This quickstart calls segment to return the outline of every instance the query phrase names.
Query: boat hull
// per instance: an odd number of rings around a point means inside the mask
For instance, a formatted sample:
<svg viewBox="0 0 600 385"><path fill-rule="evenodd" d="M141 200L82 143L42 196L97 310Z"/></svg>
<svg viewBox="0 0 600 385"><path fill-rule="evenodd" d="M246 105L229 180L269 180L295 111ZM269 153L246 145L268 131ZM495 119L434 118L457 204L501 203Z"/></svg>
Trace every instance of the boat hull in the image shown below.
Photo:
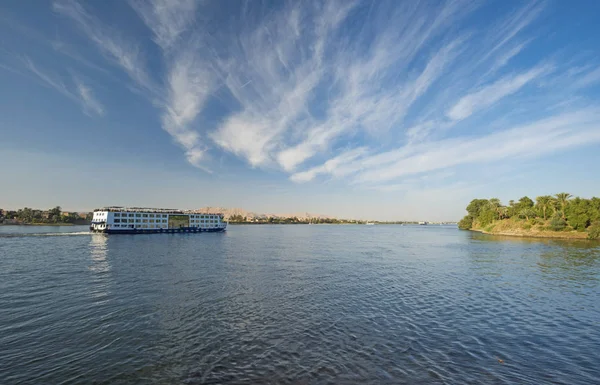
<svg viewBox="0 0 600 385"><path fill-rule="evenodd" d="M98 230L90 228L91 232L95 233L114 234L155 234L159 233L166 234L194 233L217 232L224 232L227 228L200 228L184 227L186 228L168 229L121 229L117 230L115 229L108 229Z"/></svg>

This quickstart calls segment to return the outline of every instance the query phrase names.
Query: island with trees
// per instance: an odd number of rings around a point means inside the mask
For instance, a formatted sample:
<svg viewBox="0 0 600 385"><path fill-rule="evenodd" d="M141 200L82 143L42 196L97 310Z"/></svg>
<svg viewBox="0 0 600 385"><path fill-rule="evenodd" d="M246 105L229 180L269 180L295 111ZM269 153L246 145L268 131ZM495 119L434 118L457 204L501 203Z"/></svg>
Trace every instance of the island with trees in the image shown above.
<svg viewBox="0 0 600 385"><path fill-rule="evenodd" d="M536 197L535 202L530 198L525 196L516 201L511 200L508 205L503 205L499 199L473 199L466 208L467 214L458 224L460 229L478 231L491 234L532 237L582 239L600 239L600 198L594 197L590 199L575 197L568 193L558 193L553 196L547 195Z"/></svg>

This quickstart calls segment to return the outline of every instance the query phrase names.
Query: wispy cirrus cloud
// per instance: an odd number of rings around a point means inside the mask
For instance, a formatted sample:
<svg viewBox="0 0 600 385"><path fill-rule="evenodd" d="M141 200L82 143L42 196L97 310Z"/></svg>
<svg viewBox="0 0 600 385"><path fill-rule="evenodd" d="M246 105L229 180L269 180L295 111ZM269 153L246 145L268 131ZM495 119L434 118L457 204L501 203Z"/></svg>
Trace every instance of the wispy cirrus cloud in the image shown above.
<svg viewBox="0 0 600 385"><path fill-rule="evenodd" d="M74 79L77 91L77 92L83 104L85 110L93 112L99 115L104 115L104 108L101 103L97 100L92 91L90 87L85 84L79 79Z"/></svg>
<svg viewBox="0 0 600 385"><path fill-rule="evenodd" d="M222 73L224 84L239 110L227 117L211 135L214 142L223 148L245 159L253 166L273 166L278 162L287 168L288 164L275 154L285 145L287 136L298 136L315 124L311 111L310 103L316 88L327 73L325 52L335 30L345 19L357 3L332 1L303 7L300 3L278 10L272 17L263 21L250 11L241 15L247 22L234 36L222 36L226 49L217 49L217 67Z"/></svg>
<svg viewBox="0 0 600 385"><path fill-rule="evenodd" d="M149 92L156 96L160 95L160 91L147 72L145 64L141 57L139 46L122 37L115 29L106 26L96 17L88 13L80 3L74 0L58 0L53 3L53 10L58 13L68 17L75 22L78 27L98 48L103 55L111 62L117 65L125 71L137 85L143 88L145 92Z"/></svg>
<svg viewBox="0 0 600 385"><path fill-rule="evenodd" d="M268 9L250 2L228 12L215 12L212 4L187 0L130 1L131 6L146 25L160 54L162 72L151 76L136 43L104 25L74 0L56 1L54 10L69 17L111 62L123 69L138 87L150 91L154 105L161 109L160 124L183 149L190 164L207 169L213 152L223 151L244 160L252 167L283 171L295 182L306 182L324 175L347 179L349 183L380 185L387 183L402 187L405 176L430 172L444 168L531 154L538 156L585 144L575 126L594 140L593 121L598 116L572 103L564 114L547 116L537 110L530 119L501 126L494 111L539 97L538 104L558 105L561 99L577 100L574 94L565 95L558 85L547 81L565 69L551 62L549 57L529 53L540 37L533 27L548 7L545 2L528 2L483 25L472 22L478 9L487 5L465 1L421 2L386 2L336 1L301 3L279 3ZM544 150L526 150L523 144L530 144L538 134L536 121L554 127L546 137L561 143L545 142ZM599 78L593 65L577 75L578 89L596 84ZM476 122L484 117L496 124L483 130ZM545 94L536 93L537 84L545 84ZM495 150L479 151L477 146L491 145ZM521 55L530 55L529 60L520 63ZM590 121L577 120L585 114ZM459 159L444 162L448 157Z"/></svg>
<svg viewBox="0 0 600 385"><path fill-rule="evenodd" d="M196 1L156 1L142 2L134 1L130 3L153 33L156 42L164 52L167 69L166 84L160 86L150 76L137 44L121 36L85 10L82 5L73 0L61 0L54 3L54 10L72 19L89 39L94 42L107 59L120 67L134 81L134 87L141 87L141 93L149 95L151 102L163 111L161 122L163 129L171 135L176 143L184 149L187 161L194 166L208 170L203 164L206 146L202 141L199 132L189 127L201 110L210 90L213 78L199 55L193 36L185 42L176 41L194 19Z"/></svg>
<svg viewBox="0 0 600 385"><path fill-rule="evenodd" d="M477 111L488 107L505 97L513 94L532 81L542 75L549 72L549 66L539 66L528 71L517 75L510 75L502 78L493 83L463 97L446 113L447 117L453 120L461 120L468 117Z"/></svg>
<svg viewBox="0 0 600 385"><path fill-rule="evenodd" d="M177 46L180 41L181 36L189 32L189 28L195 19L195 13L199 2L195 0L151 0L147 1L131 0L130 3L132 7L140 16L144 22L153 33L155 43L165 51L169 51L172 47Z"/></svg>
<svg viewBox="0 0 600 385"><path fill-rule="evenodd" d="M131 1L130 4L153 34L155 43L159 46L163 54L164 65L167 69L165 87L165 101L160 105L163 111L161 119L162 126L185 151L186 158L190 164L210 172L206 164L206 154L207 146L203 140L200 131L191 127L202 110L204 105L214 88L215 73L211 70L209 61L202 57L201 49L206 47L201 37L194 33L190 29L194 21L198 2L187 0L154 0L146 2Z"/></svg>
<svg viewBox="0 0 600 385"><path fill-rule="evenodd" d="M600 143L600 108L588 108L570 112L565 112L527 124L515 126L505 130L474 138L450 138L402 148L374 155L359 157L351 162L345 163L335 170L320 165L306 172L296 174L291 178L296 181L309 181L321 172L335 176L336 172L345 176L352 175L351 180L356 183L376 186L408 176L448 169L462 164L481 164L512 158L534 157L578 146Z"/></svg>
<svg viewBox="0 0 600 385"><path fill-rule="evenodd" d="M102 104L95 97L91 88L80 79L73 75L71 81L74 86L68 86L58 75L39 69L29 57L25 57L23 61L25 68L45 85L55 90L64 96L81 105L86 114L104 115L105 110Z"/></svg>

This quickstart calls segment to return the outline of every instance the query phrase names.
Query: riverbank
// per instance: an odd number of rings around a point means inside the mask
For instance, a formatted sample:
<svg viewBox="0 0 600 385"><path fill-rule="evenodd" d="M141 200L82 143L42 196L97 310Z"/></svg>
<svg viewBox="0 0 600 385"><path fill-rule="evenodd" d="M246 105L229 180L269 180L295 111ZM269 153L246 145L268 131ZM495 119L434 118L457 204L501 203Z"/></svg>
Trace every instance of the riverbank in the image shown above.
<svg viewBox="0 0 600 385"><path fill-rule="evenodd" d="M535 229L526 230L522 229L518 229L498 231L486 231L485 229L477 228L473 228L469 230L472 231L479 232L484 234L504 236L536 238L568 239L588 240L588 235L586 232L568 231L570 232L547 231Z"/></svg>
<svg viewBox="0 0 600 385"><path fill-rule="evenodd" d="M528 221L514 218L497 220L486 226L482 226L478 223L474 223L470 230L492 235L538 238L567 239L588 239L588 232L584 231L577 231L567 227L560 231L555 231L550 229L548 224L543 222L532 224Z"/></svg>

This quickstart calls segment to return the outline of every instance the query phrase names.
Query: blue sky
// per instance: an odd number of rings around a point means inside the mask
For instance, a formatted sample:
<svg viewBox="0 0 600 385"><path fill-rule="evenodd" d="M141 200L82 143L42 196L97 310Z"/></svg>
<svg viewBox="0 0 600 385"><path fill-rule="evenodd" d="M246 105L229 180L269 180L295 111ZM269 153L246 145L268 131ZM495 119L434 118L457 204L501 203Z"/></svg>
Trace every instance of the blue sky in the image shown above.
<svg viewBox="0 0 600 385"><path fill-rule="evenodd" d="M0 207L48 207L58 204L69 210L86 210L110 204L192 208L207 206L239 207L260 212L292 213L305 212L370 219L458 220L472 197L500 197L503 201L564 191L583 196L600 195L600 26L597 22L600 6L596 1L563 2L474 1L302 1L238 1L144 0L91 2L26 0L0 3L0 178L3 182Z"/></svg>

